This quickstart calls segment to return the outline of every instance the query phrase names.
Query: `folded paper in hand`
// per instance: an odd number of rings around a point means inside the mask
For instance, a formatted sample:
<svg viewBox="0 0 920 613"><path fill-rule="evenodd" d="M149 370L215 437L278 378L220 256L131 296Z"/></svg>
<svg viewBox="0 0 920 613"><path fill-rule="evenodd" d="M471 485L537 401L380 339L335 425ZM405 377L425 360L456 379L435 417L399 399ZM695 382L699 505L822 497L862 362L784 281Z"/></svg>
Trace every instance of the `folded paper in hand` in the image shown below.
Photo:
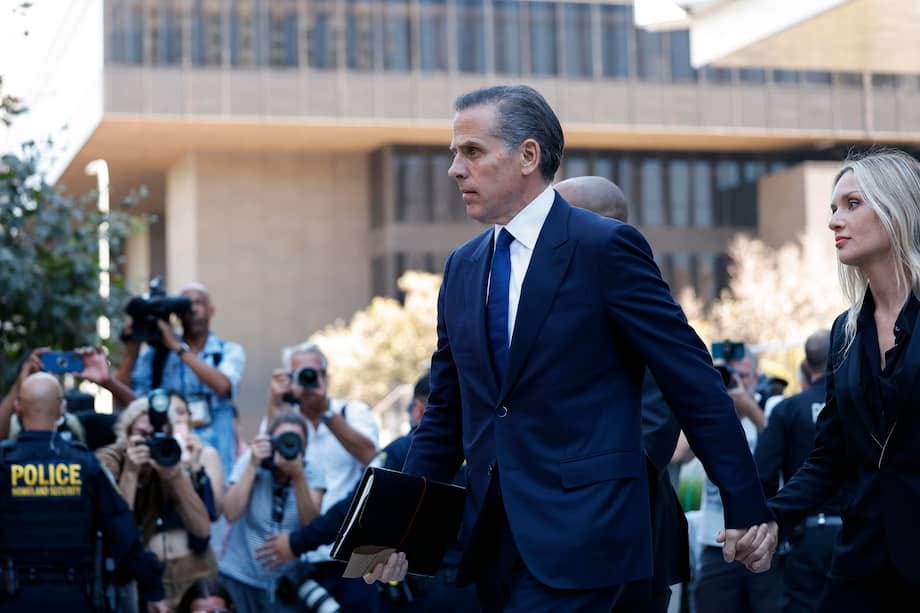
<svg viewBox="0 0 920 613"><path fill-rule="evenodd" d="M431 576L436 573L446 551L457 538L462 517L465 491L462 487L382 468L368 467L363 476L331 552L333 559L349 562L343 576L347 578L360 577L373 570L377 563L384 562L395 551L405 552L410 574Z"/></svg>

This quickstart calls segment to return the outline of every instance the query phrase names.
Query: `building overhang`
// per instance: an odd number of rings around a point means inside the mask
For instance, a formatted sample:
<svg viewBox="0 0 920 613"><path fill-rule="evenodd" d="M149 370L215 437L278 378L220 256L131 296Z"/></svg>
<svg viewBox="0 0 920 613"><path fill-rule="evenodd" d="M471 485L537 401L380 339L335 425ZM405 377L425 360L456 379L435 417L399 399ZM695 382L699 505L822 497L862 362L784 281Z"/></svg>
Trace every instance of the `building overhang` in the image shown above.
<svg viewBox="0 0 920 613"><path fill-rule="evenodd" d="M650 29L690 28L691 62L696 68L708 64L743 67L768 67L797 70L894 73L916 73L917 59L920 55L920 4L914 0L700 0L635 0L636 25Z"/></svg>
<svg viewBox="0 0 920 613"><path fill-rule="evenodd" d="M72 193L81 193L95 187L95 179L84 174L84 166L93 159L104 158L110 166L113 196L124 196L129 189L144 185L158 193L157 184L175 163L191 153L230 152L239 155L265 153L369 153L386 145L441 146L447 154L451 135L450 120L405 120L369 121L325 119L269 120L264 118L244 119L179 118L107 114L63 172L60 181ZM715 128L602 124L569 122L564 124L567 150L586 149L670 151L776 151L814 147L816 142L827 143L827 134L821 131L744 128ZM865 140L866 134L855 133L838 135L850 143ZM157 209L156 197L150 205Z"/></svg>

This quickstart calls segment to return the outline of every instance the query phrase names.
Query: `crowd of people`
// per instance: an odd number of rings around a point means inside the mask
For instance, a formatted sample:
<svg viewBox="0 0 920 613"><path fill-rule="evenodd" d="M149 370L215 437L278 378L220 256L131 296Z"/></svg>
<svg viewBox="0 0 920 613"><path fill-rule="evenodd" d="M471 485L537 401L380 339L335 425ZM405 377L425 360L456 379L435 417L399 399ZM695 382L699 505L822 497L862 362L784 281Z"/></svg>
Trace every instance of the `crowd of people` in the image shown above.
<svg viewBox="0 0 920 613"><path fill-rule="evenodd" d="M674 583L689 587L688 609L698 612L894 611L920 587L910 520L918 504L917 418L910 408L920 357L914 326L920 313L920 173L917 160L898 150L880 150L847 160L831 187L830 218L848 310L806 340L800 393L780 400L757 390L756 356L741 344L722 360L720 371L672 296L641 233L628 223L625 194L605 178L581 177L553 184L564 150L563 128L545 98L527 86L495 86L464 94L456 102L449 174L457 181L469 216L490 228L450 254L438 301L437 346L407 410L412 430L381 451L376 420L365 402L329 396L329 364L320 347L308 342L285 348L267 386L268 402L259 432L243 441L235 401L245 365L245 349L210 330L214 309L207 287L197 282L182 288L181 331L157 318L153 337L140 342L128 321L122 362L113 368L99 348L78 349L84 370L74 375L110 390L120 407L112 421L71 412L59 379L43 371L43 347L24 356L17 378L0 404L0 479L0 609L235 611L667 611ZM370 464L466 486L463 530L435 577L407 577L408 559L399 551L359 580L345 579L329 552L362 474ZM695 455L707 471L701 509L687 520L675 495L671 469Z"/></svg>

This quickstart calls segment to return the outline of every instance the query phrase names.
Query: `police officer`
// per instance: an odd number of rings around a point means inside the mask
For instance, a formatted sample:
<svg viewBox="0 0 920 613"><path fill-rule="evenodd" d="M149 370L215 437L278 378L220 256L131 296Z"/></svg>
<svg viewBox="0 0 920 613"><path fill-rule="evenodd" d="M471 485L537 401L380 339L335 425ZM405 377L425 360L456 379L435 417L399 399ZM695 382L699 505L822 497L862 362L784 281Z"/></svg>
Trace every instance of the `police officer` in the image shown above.
<svg viewBox="0 0 920 613"><path fill-rule="evenodd" d="M74 613L101 609L103 604L95 556L95 534L100 530L105 555L115 560L118 567L134 578L149 601L151 611L167 611L155 559L144 553L132 514L95 457L82 443L66 441L54 429L64 409L63 392L57 380L47 373L35 373L23 380L15 407L24 429L17 440L0 443L0 607L0 611L26 611L67 610Z"/></svg>
<svg viewBox="0 0 920 613"><path fill-rule="evenodd" d="M820 330L808 337L805 344L804 374L809 378L810 384L804 392L792 396L777 404L771 413L766 427L760 435L754 455L766 496L771 498L777 491L780 477L787 482L802 465L814 446L815 422L826 402L826 382L824 378L828 366L830 331ZM817 514L809 517L789 535L779 551L786 551L782 558L784 583L782 609L783 613L815 611L830 566L834 543L841 526L840 510L843 502L841 493L837 495L820 508Z"/></svg>

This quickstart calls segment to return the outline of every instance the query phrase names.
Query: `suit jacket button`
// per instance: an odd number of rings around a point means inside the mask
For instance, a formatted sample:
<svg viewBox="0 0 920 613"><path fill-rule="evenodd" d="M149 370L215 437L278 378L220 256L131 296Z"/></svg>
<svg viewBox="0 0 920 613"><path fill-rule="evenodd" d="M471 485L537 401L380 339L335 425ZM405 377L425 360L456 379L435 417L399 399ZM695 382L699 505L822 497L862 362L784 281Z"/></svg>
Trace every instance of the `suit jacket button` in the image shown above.
<svg viewBox="0 0 920 613"><path fill-rule="evenodd" d="M492 475L494 471L494 464L490 464L487 469L488 475Z"/></svg>
<svg viewBox="0 0 920 613"><path fill-rule="evenodd" d="M507 407L503 404L497 411L497 416L501 418L506 416L509 412Z"/></svg>

